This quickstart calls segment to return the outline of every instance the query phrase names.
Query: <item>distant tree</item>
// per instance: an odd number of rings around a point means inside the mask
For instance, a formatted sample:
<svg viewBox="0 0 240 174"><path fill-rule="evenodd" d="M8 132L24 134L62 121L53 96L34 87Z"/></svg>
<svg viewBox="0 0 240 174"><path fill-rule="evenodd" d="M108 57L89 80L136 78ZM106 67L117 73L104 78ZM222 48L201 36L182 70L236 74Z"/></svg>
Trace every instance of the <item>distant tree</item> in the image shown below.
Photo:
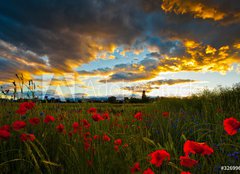
<svg viewBox="0 0 240 174"><path fill-rule="evenodd" d="M115 96L112 96L108 97L108 102L111 103L116 103L116 101L117 101Z"/></svg>
<svg viewBox="0 0 240 174"><path fill-rule="evenodd" d="M129 103L142 103L142 100L137 98L131 97L129 101Z"/></svg>

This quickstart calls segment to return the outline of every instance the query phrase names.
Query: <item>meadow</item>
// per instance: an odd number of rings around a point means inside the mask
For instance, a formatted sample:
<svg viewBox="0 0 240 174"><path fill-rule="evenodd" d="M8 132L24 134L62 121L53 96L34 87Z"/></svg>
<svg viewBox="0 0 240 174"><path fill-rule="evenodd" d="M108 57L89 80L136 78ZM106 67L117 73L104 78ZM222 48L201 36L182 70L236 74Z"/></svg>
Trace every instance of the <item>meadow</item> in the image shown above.
<svg viewBox="0 0 240 174"><path fill-rule="evenodd" d="M236 167L234 171L222 171L220 166L240 166L240 137L239 133L240 123L240 86L229 89L220 89L214 92L205 91L201 95L188 98L163 98L152 103L139 104L77 103L56 103L24 102L20 103L8 102L0 102L0 173L44 173L99 174L120 174L124 173L163 174L187 173L198 174L231 173L239 173L240 167Z"/></svg>

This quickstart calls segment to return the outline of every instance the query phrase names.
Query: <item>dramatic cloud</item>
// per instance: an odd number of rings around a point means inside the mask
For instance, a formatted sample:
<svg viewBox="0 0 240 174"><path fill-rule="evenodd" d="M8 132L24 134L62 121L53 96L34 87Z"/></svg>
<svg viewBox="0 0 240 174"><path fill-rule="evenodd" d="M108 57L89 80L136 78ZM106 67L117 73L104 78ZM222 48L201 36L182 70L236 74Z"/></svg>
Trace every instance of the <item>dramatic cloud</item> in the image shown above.
<svg viewBox="0 0 240 174"><path fill-rule="evenodd" d="M15 0L10 1L2 0L0 4L0 83L7 81L16 73L23 73L27 76L49 73L74 73L79 66L89 63L99 58L116 59L114 53L118 47L124 47L120 55L125 56L126 52L132 52L136 57L147 49L146 58L136 63L115 65L91 71L87 70L78 71L79 75L88 76L106 76L100 82L138 81L151 79L157 76L162 72L198 71L213 71L223 73L231 69L233 63L240 63L240 0L211 0L207 1L197 0L104 0L67 0L55 0L47 1L27 0L23 2Z"/></svg>
<svg viewBox="0 0 240 174"><path fill-rule="evenodd" d="M52 72L56 71L71 72L79 65L89 62L97 58L97 55L102 52L113 52L117 44L125 43L130 44L132 39L139 35L139 32L136 32L135 28L141 28L140 18L131 13L136 11L135 4L130 2L127 3L111 1L72 1L34 1L30 0L23 3L19 1L0 1L0 26L1 24L0 36L1 42L8 43L12 47L22 51L14 55L22 59L21 63L25 66L32 66L27 63L38 63L42 60L38 57L47 57L49 66ZM6 54L1 51L0 56L11 61L16 61L16 58L9 59L12 54L11 50ZM22 52L31 52L34 55L22 55ZM36 70L26 68L28 70L34 72ZM39 69L45 71L44 67Z"/></svg>
<svg viewBox="0 0 240 174"><path fill-rule="evenodd" d="M196 42L192 40L184 40L183 42L177 43L181 49L177 49L173 46L168 51L166 50L161 51L161 46L158 52L153 52L149 53L145 59L134 64L122 64L116 65L112 68L103 68L88 72L89 71L80 71L79 73L82 75L95 75L106 76L108 77L99 81L103 83L110 82L129 82L145 80L149 80L156 77L163 72L180 72L184 71L205 72L219 72L223 74L228 71L232 70L232 66L233 62L240 63L240 50L237 45L231 46L226 45L219 48L215 48L210 45L205 45L201 43Z"/></svg>
<svg viewBox="0 0 240 174"><path fill-rule="evenodd" d="M240 18L240 15L239 8L240 10L239 1L235 0L233 0L230 2L226 0L210 0L206 1L198 0L144 0L143 4L146 10L150 11L155 10L159 10L160 7L163 10L168 13L174 13L178 15L182 15L187 14L191 15L196 18L206 19L210 19L215 21L219 21L229 23L235 23L239 22Z"/></svg>
<svg viewBox="0 0 240 174"><path fill-rule="evenodd" d="M160 80L150 81L146 83L142 83L132 86L128 86L121 88L124 90L125 90L138 93L142 93L143 90L147 92L150 92L155 89L159 89L162 85L174 85L188 83L190 83L199 82L195 80L185 79L163 79L165 80Z"/></svg>

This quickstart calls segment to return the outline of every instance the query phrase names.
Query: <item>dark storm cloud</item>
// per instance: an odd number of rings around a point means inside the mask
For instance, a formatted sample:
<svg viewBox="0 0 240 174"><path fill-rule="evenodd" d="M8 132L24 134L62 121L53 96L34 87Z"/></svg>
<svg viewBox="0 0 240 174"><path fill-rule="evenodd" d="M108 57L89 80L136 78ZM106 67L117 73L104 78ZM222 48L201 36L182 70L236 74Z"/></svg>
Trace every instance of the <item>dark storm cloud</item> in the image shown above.
<svg viewBox="0 0 240 174"><path fill-rule="evenodd" d="M1 39L23 49L32 51L33 52L40 56L48 55L50 65L65 71L69 70L69 65L65 62L73 59L73 63L80 64L86 63L94 59L98 51L110 49L112 43L117 44L125 43L130 44L133 38L140 34L143 25L141 22L141 13L136 13L138 10L135 1L128 2L108 0L102 1L95 0L91 1L77 1L73 0L67 1L60 0L46 1L38 1L31 0L23 2L17 1L0 1L0 24L1 28L0 33Z"/></svg>

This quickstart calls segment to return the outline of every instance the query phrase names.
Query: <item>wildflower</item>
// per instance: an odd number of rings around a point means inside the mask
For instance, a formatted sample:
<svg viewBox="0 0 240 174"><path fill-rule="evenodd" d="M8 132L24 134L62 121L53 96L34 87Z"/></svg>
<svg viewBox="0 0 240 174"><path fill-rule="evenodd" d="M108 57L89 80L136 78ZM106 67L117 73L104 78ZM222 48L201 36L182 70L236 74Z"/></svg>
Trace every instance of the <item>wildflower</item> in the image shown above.
<svg viewBox="0 0 240 174"><path fill-rule="evenodd" d="M9 131L5 130L1 130L0 128L0 139L5 139L5 140L9 139L11 135Z"/></svg>
<svg viewBox="0 0 240 174"><path fill-rule="evenodd" d="M141 170L140 167L140 166L139 162L136 162L130 170L131 173L133 173L137 172Z"/></svg>
<svg viewBox="0 0 240 174"><path fill-rule="evenodd" d="M190 168L194 166L199 162L195 160L190 158L189 156L180 156L180 165L185 167L189 167Z"/></svg>
<svg viewBox="0 0 240 174"><path fill-rule="evenodd" d="M33 125L36 125L40 123L40 119L36 117L29 119L29 123Z"/></svg>
<svg viewBox="0 0 240 174"><path fill-rule="evenodd" d="M15 112L20 115L25 115L27 111L27 109L23 107L21 107Z"/></svg>
<svg viewBox="0 0 240 174"><path fill-rule="evenodd" d="M166 159L169 161L170 159L170 155L167 151L163 150L157 150L153 152L148 155L149 156L151 157L150 163L156 166L156 167L160 167L161 166L163 161Z"/></svg>
<svg viewBox="0 0 240 174"><path fill-rule="evenodd" d="M223 123L224 127L224 129L228 134L232 136L233 135L235 135L238 131L239 128L240 130L240 122L236 119L232 117L225 119Z"/></svg>
<svg viewBox="0 0 240 174"><path fill-rule="evenodd" d="M115 151L118 152L119 152L119 146L117 145L115 145L114 148Z"/></svg>
<svg viewBox="0 0 240 174"><path fill-rule="evenodd" d="M122 144L122 140L120 139L116 139L114 142L115 145L121 145Z"/></svg>
<svg viewBox="0 0 240 174"><path fill-rule="evenodd" d="M79 123L78 122L74 122L72 125L72 126L74 130L78 129L79 125Z"/></svg>
<svg viewBox="0 0 240 174"><path fill-rule="evenodd" d="M63 132L64 128L64 125L63 124L59 124L56 128L58 132Z"/></svg>
<svg viewBox="0 0 240 174"><path fill-rule="evenodd" d="M151 168L147 168L143 173L144 174L155 174L152 170Z"/></svg>
<svg viewBox="0 0 240 174"><path fill-rule="evenodd" d="M99 135L94 135L93 138L95 140L99 139L100 138Z"/></svg>
<svg viewBox="0 0 240 174"><path fill-rule="evenodd" d="M101 116L102 115L96 113L92 115L92 119L95 121L99 121L104 120Z"/></svg>
<svg viewBox="0 0 240 174"><path fill-rule="evenodd" d="M30 141L34 141L36 137L35 136L34 134L28 134L28 138Z"/></svg>
<svg viewBox="0 0 240 174"><path fill-rule="evenodd" d="M93 107L91 108L89 108L87 112L90 113L96 113L97 111L97 109Z"/></svg>
<svg viewBox="0 0 240 174"><path fill-rule="evenodd" d="M105 142L110 141L110 137L108 135L104 134L103 137L103 139Z"/></svg>
<svg viewBox="0 0 240 174"><path fill-rule="evenodd" d="M190 153L195 154L208 155L212 154L214 152L212 148L210 147L205 143L201 143L188 140L184 143L184 149L183 147L186 156L187 155Z"/></svg>
<svg viewBox="0 0 240 174"><path fill-rule="evenodd" d="M163 112L162 115L164 117L169 117L170 113L168 112Z"/></svg>
<svg viewBox="0 0 240 174"><path fill-rule="evenodd" d="M2 125L4 126L0 127L0 130L5 130L9 132L10 130L10 125Z"/></svg>
<svg viewBox="0 0 240 174"><path fill-rule="evenodd" d="M20 137L21 141L25 142L23 141L27 141L28 137L27 138L27 134L23 133L23 135L22 133Z"/></svg>
<svg viewBox="0 0 240 174"><path fill-rule="evenodd" d="M12 125L13 129L17 131L18 130L22 129L22 128L26 127L26 123L24 121L20 121L19 120L15 121Z"/></svg>
<svg viewBox="0 0 240 174"><path fill-rule="evenodd" d="M22 133L20 137L21 141L24 141L22 142L30 140L28 141L34 141L35 140L35 136L32 134L28 134Z"/></svg>
<svg viewBox="0 0 240 174"><path fill-rule="evenodd" d="M101 117L106 120L109 120L110 118L110 117L108 112L104 112L106 113L103 113Z"/></svg>
<svg viewBox="0 0 240 174"><path fill-rule="evenodd" d="M40 112L40 116L43 117L44 116L44 112Z"/></svg>
<svg viewBox="0 0 240 174"><path fill-rule="evenodd" d="M29 102L25 102L19 105L23 105L21 106L19 107L24 107L28 110L31 110L35 105L35 103L31 101Z"/></svg>
<svg viewBox="0 0 240 174"><path fill-rule="evenodd" d="M141 121L142 119L142 113L141 112L137 112L134 116L135 119L136 117L136 119Z"/></svg>
<svg viewBox="0 0 240 174"><path fill-rule="evenodd" d="M53 116L47 115L44 120L44 123L54 122L55 120L55 118Z"/></svg>
<svg viewBox="0 0 240 174"><path fill-rule="evenodd" d="M84 133L83 137L84 135L84 138L87 138L91 136L91 133L89 132L85 132L87 133Z"/></svg>
<svg viewBox="0 0 240 174"><path fill-rule="evenodd" d="M128 144L124 144L123 147L123 148L127 148L128 146Z"/></svg>
<svg viewBox="0 0 240 174"><path fill-rule="evenodd" d="M24 102L20 104L19 109L15 112L21 115L25 115L27 111L32 109L35 105L35 103L30 101L31 102Z"/></svg>
<svg viewBox="0 0 240 174"><path fill-rule="evenodd" d="M181 174L191 174L191 173L187 171L186 173L186 171L182 171Z"/></svg>
<svg viewBox="0 0 240 174"><path fill-rule="evenodd" d="M89 127L90 129L90 123L85 119L83 119L82 122L83 122L83 126L88 129Z"/></svg>
<svg viewBox="0 0 240 174"><path fill-rule="evenodd" d="M239 158L240 152L232 152L234 153L229 153L228 156L231 157L232 157L236 160L240 159Z"/></svg>

